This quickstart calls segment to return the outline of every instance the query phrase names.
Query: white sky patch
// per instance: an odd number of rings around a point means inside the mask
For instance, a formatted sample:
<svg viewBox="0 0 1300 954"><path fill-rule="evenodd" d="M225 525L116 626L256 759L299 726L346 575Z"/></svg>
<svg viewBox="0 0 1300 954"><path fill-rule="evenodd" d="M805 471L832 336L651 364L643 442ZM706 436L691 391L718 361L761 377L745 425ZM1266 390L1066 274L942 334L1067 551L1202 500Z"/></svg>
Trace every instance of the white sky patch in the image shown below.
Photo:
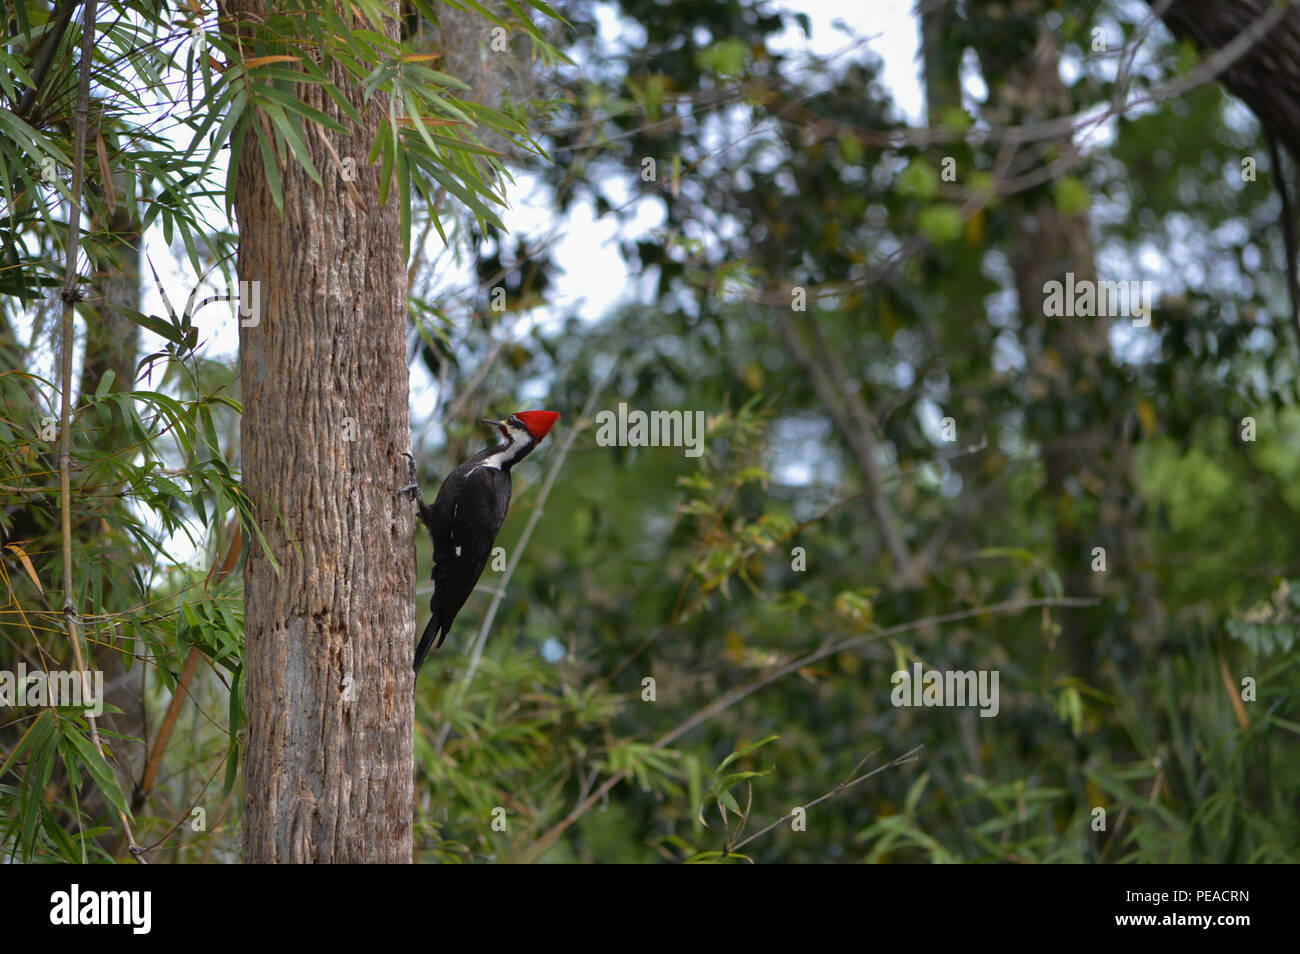
<svg viewBox="0 0 1300 954"><path fill-rule="evenodd" d="M832 435L828 420L809 416L779 418L774 421L770 433L773 481L790 486L806 486L818 481L833 486L840 475L838 461L826 451Z"/></svg>
<svg viewBox="0 0 1300 954"><path fill-rule="evenodd" d="M773 8L793 13L804 13L810 18L811 34L807 39L797 26L769 44L773 49L785 53L807 50L819 56L828 56L844 49L854 36L866 38L868 49L883 60L882 83L888 89L903 119L912 124L920 124L924 113L923 91L920 81L919 30L913 11L914 0L871 0L867 2L846 3L842 0L802 0L797 3L778 3Z"/></svg>

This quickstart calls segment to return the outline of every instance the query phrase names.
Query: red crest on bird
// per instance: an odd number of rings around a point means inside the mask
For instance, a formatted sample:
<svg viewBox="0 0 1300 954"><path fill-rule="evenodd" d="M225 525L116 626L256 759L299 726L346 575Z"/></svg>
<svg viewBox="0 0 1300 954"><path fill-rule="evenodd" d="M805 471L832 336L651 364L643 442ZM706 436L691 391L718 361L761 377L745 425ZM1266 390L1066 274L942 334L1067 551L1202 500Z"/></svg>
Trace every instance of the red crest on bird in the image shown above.
<svg viewBox="0 0 1300 954"><path fill-rule="evenodd" d="M544 438L561 415L557 412L542 410L516 412L513 416L519 419L536 440L540 441Z"/></svg>

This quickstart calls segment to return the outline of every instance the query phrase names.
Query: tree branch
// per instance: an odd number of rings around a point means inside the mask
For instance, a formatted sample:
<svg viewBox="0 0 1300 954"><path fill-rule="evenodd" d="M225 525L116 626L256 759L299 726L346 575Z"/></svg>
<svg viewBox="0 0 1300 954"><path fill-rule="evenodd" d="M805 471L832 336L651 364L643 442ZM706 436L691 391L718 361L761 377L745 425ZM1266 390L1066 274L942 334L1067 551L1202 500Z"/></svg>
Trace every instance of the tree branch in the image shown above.
<svg viewBox="0 0 1300 954"><path fill-rule="evenodd" d="M915 761L919 758L918 754L924 747L923 743L911 749L888 762L877 767L857 777L852 777L871 755L864 757L854 768L849 777L834 788L805 805L799 807L806 811L825 801L842 793L868 779L892 767ZM733 845L727 845L723 855L737 852L746 845L793 818L797 812L793 810L765 827Z"/></svg>
<svg viewBox="0 0 1300 954"><path fill-rule="evenodd" d="M806 313L820 347L823 365L816 362L801 337L789 312L784 309L777 309L778 327L796 362L803 370L819 399L850 448L867 485L869 503L877 525L904 586L916 585L914 561L884 490L884 479L878 460L879 449L866 405L847 383L848 376L843 366L830 352L811 312Z"/></svg>
<svg viewBox="0 0 1300 954"><path fill-rule="evenodd" d="M37 61L31 73L32 84L23 95L15 113L26 122L32 122L30 113L35 104L35 100L46 78L56 52L68 28L77 0L60 0L51 15ZM92 3L88 7L90 15L94 12ZM83 77L88 72L83 69Z"/></svg>
<svg viewBox="0 0 1300 954"><path fill-rule="evenodd" d="M60 381L61 396L58 464L61 502L61 533L64 595L63 614L77 669L82 678L83 699L90 690L73 595L73 567L71 521L70 452L72 388L72 365L74 345L75 302L79 299L77 261L80 248L81 201L84 182L84 159L88 134L89 90L97 0L89 0L85 3L79 80L74 126L73 182L70 204L64 287L60 296L63 302ZM142 852L135 840L126 813L119 807L118 814L133 858L143 864ZM92 742L99 755L107 763L95 716L86 714Z"/></svg>
<svg viewBox="0 0 1300 954"><path fill-rule="evenodd" d="M827 640L817 649L784 663L775 664L746 683L731 690L701 708L649 746L648 752L658 751L671 744L683 735L767 685L789 674L837 653L857 648L871 641L892 637L909 631L963 620L987 614L1014 612L1037 607L1088 607L1096 605L1098 600L1094 598L1063 597L1045 598L1014 600L933 616L839 640ZM526 863L534 861L544 852L573 824L602 799L635 768L635 763L615 773L563 818L546 832L524 852L520 862Z"/></svg>

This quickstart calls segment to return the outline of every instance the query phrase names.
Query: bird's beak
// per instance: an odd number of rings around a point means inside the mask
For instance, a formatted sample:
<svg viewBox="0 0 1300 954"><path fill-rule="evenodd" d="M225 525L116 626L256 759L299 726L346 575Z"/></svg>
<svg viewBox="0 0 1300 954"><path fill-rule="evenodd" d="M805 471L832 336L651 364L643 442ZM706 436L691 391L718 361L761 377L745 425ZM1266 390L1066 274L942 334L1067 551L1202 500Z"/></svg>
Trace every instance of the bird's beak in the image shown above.
<svg viewBox="0 0 1300 954"><path fill-rule="evenodd" d="M505 422L496 420L486 419L480 419L480 423L487 425L491 427L495 428L503 434L506 434Z"/></svg>

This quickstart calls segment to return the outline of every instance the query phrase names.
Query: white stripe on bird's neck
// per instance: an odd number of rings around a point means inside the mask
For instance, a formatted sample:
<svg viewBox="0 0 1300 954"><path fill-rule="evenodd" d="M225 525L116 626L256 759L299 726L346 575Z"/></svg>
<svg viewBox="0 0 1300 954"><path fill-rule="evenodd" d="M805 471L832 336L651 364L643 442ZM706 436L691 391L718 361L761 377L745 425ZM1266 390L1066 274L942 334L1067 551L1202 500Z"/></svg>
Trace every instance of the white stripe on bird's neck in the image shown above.
<svg viewBox="0 0 1300 954"><path fill-rule="evenodd" d="M535 440L530 432L523 428L511 424L507 424L506 442L500 449L483 460L474 470L484 467L499 469L507 465L511 466L528 453L535 444Z"/></svg>

